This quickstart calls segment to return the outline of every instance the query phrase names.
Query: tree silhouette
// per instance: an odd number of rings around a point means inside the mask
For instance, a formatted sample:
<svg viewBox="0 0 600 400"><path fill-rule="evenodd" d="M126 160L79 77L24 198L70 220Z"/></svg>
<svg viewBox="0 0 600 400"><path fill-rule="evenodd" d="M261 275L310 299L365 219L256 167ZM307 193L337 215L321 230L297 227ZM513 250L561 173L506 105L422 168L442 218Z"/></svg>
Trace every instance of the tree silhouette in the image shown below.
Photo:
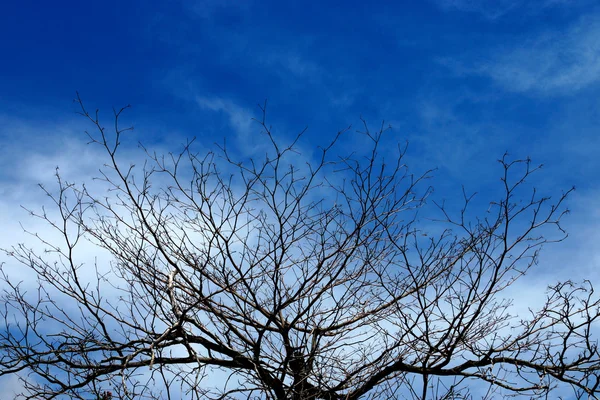
<svg viewBox="0 0 600 400"><path fill-rule="evenodd" d="M115 112L115 129L110 135L95 115L87 112L78 96L81 112L97 129L89 134L92 144L104 148L108 161L97 179L110 187L110 194L96 195L84 185L65 182L57 172L57 190L44 189L54 204L58 219L45 211L33 213L60 234L60 239L37 236L45 248L40 251L22 244L4 251L38 277L38 291L23 291L19 278L3 273L2 315L5 322L0 335L0 375L18 374L24 384L24 399L252 398L336 400L394 398L490 398L495 394L546 397L556 389L570 388L576 397L597 396L600 359L592 328L598 317L598 303L590 283L563 282L549 287L544 306L526 316L513 317L503 292L536 265L541 245L566 237L558 222L566 211L563 203L570 190L551 199L530 189L526 180L539 169L526 160L501 159L500 197L478 216L473 216L474 197L466 194L456 213L442 203L431 202L430 171L413 176L404 163L406 146L394 150L382 144L386 128L372 133L365 124L361 137L371 149L341 157L338 152L341 131L330 144L308 156L299 152L301 133L286 147L277 142L264 117L258 121L269 149L264 157L238 157L224 145L205 155L196 154L190 141L179 154L157 155L147 150L148 163L141 169L118 162L118 149L125 130L118 123L124 109ZM91 284L88 278L93 266L83 265L75 250L86 240L113 257L109 274L98 264ZM440 218L422 219L418 213L431 216L430 204Z"/></svg>

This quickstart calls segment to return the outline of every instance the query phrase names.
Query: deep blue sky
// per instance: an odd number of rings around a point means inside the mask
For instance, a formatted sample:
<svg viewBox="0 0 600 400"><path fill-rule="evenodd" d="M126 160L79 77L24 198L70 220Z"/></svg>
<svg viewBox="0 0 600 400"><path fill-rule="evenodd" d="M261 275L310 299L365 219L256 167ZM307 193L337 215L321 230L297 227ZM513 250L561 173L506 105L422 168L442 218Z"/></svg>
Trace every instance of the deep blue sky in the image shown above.
<svg viewBox="0 0 600 400"><path fill-rule="evenodd" d="M573 221L586 221L585 229L577 225L576 231L592 230L598 214L594 200L600 189L596 174L599 168L600 6L589 0L435 0L412 2L323 2L187 1L163 2L13 2L4 4L0 13L0 178L7 207L36 201L35 182L50 182L56 164L64 172L74 171L73 181L85 181L98 167L91 156L81 158L81 153L90 151L85 145L85 122L75 114L74 95L78 90L90 109L99 108L105 124L111 124L111 108L131 104L125 122L136 125L131 145L139 141L164 151L173 150L191 136L207 147L225 138L243 147L253 143L260 129L249 120L260 115L257 104L269 99L268 118L281 138L308 127L304 148L321 144L350 123L359 128L361 116L375 129L384 120L394 127L389 142L410 142L408 160L415 171L435 167L439 197L452 197L463 183L471 190L484 192L499 181L496 160L506 151L547 165L536 184L551 191L579 187L570 206L575 211ZM17 208L4 214L11 220L22 217ZM352 151L352 136L344 146Z"/></svg>
<svg viewBox="0 0 600 400"><path fill-rule="evenodd" d="M292 131L307 126L314 137L329 135L362 116L375 126L383 119L392 123L398 136L411 141L416 152L436 166L461 174L467 164L497 158L506 150L535 157L562 169L574 151L578 162L570 167L586 174L595 168L595 154L589 144L599 144L593 131L598 121L597 93L600 68L597 39L600 28L600 9L588 1L549 0L531 1L507 0L438 0L375 5L362 2L247 2L211 1L136 2L74 2L68 3L8 2L0 14L1 53L4 60L0 65L0 112L5 118L58 122L73 116L72 98L76 89L91 106L109 112L111 106L134 105L130 116L147 141L166 140L172 130L184 136L225 135L222 129L211 129L216 117L214 107L198 107L197 98L228 103L229 112L236 107L257 115L256 103L269 99L271 120L280 128ZM579 186L589 184L589 179L578 175L565 180ZM562 142L557 155L556 142Z"/></svg>
<svg viewBox="0 0 600 400"><path fill-rule="evenodd" d="M74 97L77 90L91 109L99 108L107 126L111 124L111 108L131 104L125 120L136 126L130 142L124 144L123 157L140 157L135 145L138 140L161 151L175 150L188 137L198 137L203 147L226 139L243 147L251 146L260 129L250 119L259 115L257 104L269 100L269 119L279 137L286 138L308 126L303 148L319 145L350 124L358 128L362 116L375 129L384 120L394 126L386 141L410 142L408 160L416 172L437 166L436 197L455 197L462 184L485 197L499 180L497 160L506 151L547 165L534 183L547 194L575 185L578 189L568 202L572 212L566 224L571 236L565 243L547 250L544 263L521 288L542 290L556 278L588 278L600 284L596 271L600 265L600 202L600 160L600 8L594 0L423 0L407 2L324 1L244 1L222 0L192 1L79 1L45 2L24 0L4 2L0 8L0 222L4 226L0 248L21 240L19 221L33 230L41 229L18 205L38 207L44 200L35 183L50 183L57 164L68 178L79 183L90 179L103 161L85 143L84 129L90 128L75 112ZM342 146L348 150L361 145L350 137Z"/></svg>
<svg viewBox="0 0 600 400"><path fill-rule="evenodd" d="M74 180L84 181L98 168L91 157L80 157L85 148L84 124L72 101L77 90L91 109L99 108L106 124L111 124L111 107L133 104L125 119L137 127L131 143L139 141L162 150L174 150L188 137L198 137L206 147L225 138L243 147L252 143L259 130L249 119L260 115L257 104L269 99L269 119L281 138L308 127L304 145L310 149L350 124L360 127L360 116L377 128L383 119L394 127L388 141L410 141L409 161L416 171L436 166L440 196L453 196L461 184L484 193L498 178L497 160L507 150L516 157L529 157L548 166L536 184L551 191L579 187L571 205L577 221L587 222L576 231L592 231L599 212L594 200L600 188L596 174L599 168L600 7L588 0L435 0L412 2L272 2L213 0L158 2L7 2L0 11L0 168L8 219L20 218L16 204L36 202L35 182L51 182L54 167L75 171ZM90 162L85 168L78 165L82 160ZM344 145L351 151L352 138Z"/></svg>

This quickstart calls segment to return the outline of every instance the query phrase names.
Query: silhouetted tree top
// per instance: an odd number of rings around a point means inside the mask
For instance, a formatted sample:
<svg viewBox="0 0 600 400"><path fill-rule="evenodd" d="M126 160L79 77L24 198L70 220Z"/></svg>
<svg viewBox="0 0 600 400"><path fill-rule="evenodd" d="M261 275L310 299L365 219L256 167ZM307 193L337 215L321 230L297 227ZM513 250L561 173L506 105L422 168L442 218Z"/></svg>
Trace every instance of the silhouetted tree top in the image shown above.
<svg viewBox="0 0 600 400"><path fill-rule="evenodd" d="M82 113L96 128L88 134L93 146L104 148L107 160L97 178L111 191L99 194L85 186L67 182L57 173L57 187L43 189L53 202L54 211L31 211L54 229L54 236L35 236L43 246L20 244L6 250L12 263L19 263L37 278L38 290L23 291L20 277L2 274L0 349L0 376L15 374L22 378L25 399L120 399L221 398L312 399L340 400L397 398L452 399L506 395L550 398L569 388L575 397L597 398L600 358L593 330L599 303L590 283L562 282L549 287L543 307L516 318L510 315L511 302L503 292L536 265L542 245L566 237L559 223L566 210L563 204L570 190L550 197L541 195L526 183L538 169L528 160L499 159L501 195L480 215L471 217L473 197L464 192L462 206L456 211L430 200L430 171L414 176L404 163L406 146L383 147L384 127L372 133L365 123L361 133L342 131L326 146L302 153L302 133L284 146L263 118L258 121L264 156L239 158L224 145L206 154L197 154L191 141L177 154L160 155L147 151L147 162L140 168L119 160L119 145L126 130L118 124L124 109L115 112L114 130L110 131L78 101ZM349 155L338 152L340 136L358 134L371 145ZM77 252L84 242L111 256L111 266L89 263L92 255ZM426 207L434 207L439 219L420 218Z"/></svg>

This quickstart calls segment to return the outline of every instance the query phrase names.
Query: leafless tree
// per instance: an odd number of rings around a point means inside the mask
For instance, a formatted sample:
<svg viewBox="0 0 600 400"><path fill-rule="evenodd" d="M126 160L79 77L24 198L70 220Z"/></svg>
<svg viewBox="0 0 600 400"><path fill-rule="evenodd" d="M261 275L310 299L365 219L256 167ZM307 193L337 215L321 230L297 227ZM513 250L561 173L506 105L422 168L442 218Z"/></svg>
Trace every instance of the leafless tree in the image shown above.
<svg viewBox="0 0 600 400"><path fill-rule="evenodd" d="M403 163L406 147L399 146L391 163L389 146L382 150L384 128L374 133L365 127L361 137L371 144L368 152L338 156L340 136L311 156L298 154L300 135L288 145L281 147L263 118L257 122L270 149L264 157L238 157L224 145L202 157L194 152L191 142L180 153L160 156L147 150L148 162L142 169L119 163L118 150L125 131L118 123L124 109L116 112L114 130L109 135L96 115L88 113L79 99L82 114L96 126L90 142L105 149L108 159L98 178L111 189L110 195L93 194L86 186L65 182L57 172L58 189L44 189L53 202L58 219L45 211L31 213L47 222L61 238L36 236L45 247L40 251L22 244L4 251L36 275L39 287L25 292L19 278L3 272L2 315L4 322L0 335L0 375L19 375L27 399L71 398L75 399L210 398L311 399L337 400L403 398L428 399L490 398L497 394L536 397L558 396L565 388L575 397L595 398L599 393L600 354L592 332L600 304L589 283L563 282L548 288L545 304L538 310L517 318L510 315L511 302L502 293L536 265L541 245L566 237L558 222L566 211L563 203L570 190L552 199L541 196L525 182L536 170L528 160L501 159L500 198L473 218L473 197L466 194L456 210L431 200L430 171L414 176ZM110 272L97 263L93 283L85 278L95 268L75 255L84 240L111 254Z"/></svg>

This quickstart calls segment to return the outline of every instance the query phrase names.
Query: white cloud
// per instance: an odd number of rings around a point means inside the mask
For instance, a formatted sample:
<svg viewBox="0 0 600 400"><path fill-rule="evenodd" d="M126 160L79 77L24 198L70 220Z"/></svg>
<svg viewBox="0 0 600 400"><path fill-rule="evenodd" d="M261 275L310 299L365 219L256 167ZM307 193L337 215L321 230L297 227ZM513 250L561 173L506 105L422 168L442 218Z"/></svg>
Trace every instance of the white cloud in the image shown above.
<svg viewBox="0 0 600 400"><path fill-rule="evenodd" d="M586 17L562 32L551 32L507 46L507 50L500 48L485 61L475 62L473 67L454 61L442 61L461 74L471 74L487 76L500 86L509 91L543 94L557 94L573 92L594 85L600 81L600 16L596 15L592 17Z"/></svg>
<svg viewBox="0 0 600 400"><path fill-rule="evenodd" d="M106 161L106 157L97 146L88 145L81 123L70 121L54 124L19 120L5 116L0 116L3 126L0 130L0 136L6 144L0 162L0 181L0 210L0 225L3 229L0 233L0 248L9 249L22 243L42 253L46 247L37 239L24 231L36 233L42 238L60 247L64 247L64 238L44 220L31 216L25 209L40 214L43 208L51 220L60 221L57 208L39 186L43 185L50 193L57 194L58 187L56 177L57 168L63 182L69 182L78 185L85 183L87 189L94 193L105 193L106 187L103 183L91 178L99 176L98 170ZM108 270L108 255L90 243L83 241L78 246L77 254L80 261L86 264L86 268L81 271L83 280L94 281L96 276L93 264L98 261L100 270ZM23 276L23 284L28 288L38 287L34 277L23 275L23 267L11 258L0 252L0 263L4 262L3 270L10 276Z"/></svg>
<svg viewBox="0 0 600 400"><path fill-rule="evenodd" d="M271 145L265 135L264 130L259 121L261 117L258 107L255 112L236 103L232 100L218 97L205 97L197 96L196 101L201 109L222 113L226 118L229 125L235 134L234 138L235 142L227 150L232 150L245 157L251 156L261 158L264 154L273 150ZM285 136L273 131L272 133L280 145L283 143L287 144L289 140ZM219 138L223 138L230 139L230 135L222 134Z"/></svg>
<svg viewBox="0 0 600 400"><path fill-rule="evenodd" d="M10 375L6 376L0 376L0 386L2 389L2 398L16 398L16 396L24 391L24 385L19 379L17 375Z"/></svg>
<svg viewBox="0 0 600 400"><path fill-rule="evenodd" d="M195 99L202 109L213 111L222 112L227 116L229 123L236 133L239 138L244 138L254 130L251 128L257 124L253 120L254 114L249 110L234 103L233 101L216 97L209 98L200 96Z"/></svg>

